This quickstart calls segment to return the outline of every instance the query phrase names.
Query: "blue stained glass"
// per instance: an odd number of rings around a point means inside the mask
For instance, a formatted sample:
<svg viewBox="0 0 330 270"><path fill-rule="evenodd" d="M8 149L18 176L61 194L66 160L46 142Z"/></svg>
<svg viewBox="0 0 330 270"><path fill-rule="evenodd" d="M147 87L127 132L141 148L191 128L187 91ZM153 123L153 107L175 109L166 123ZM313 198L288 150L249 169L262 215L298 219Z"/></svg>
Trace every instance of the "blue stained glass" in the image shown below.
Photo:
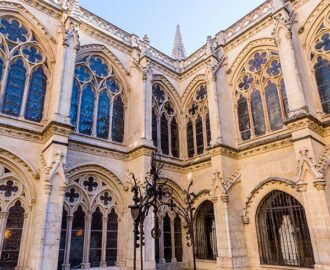
<svg viewBox="0 0 330 270"><path fill-rule="evenodd" d="M106 91L104 91L100 94L99 98L98 107L97 126L97 137L107 139L109 135L109 131L110 113L110 99Z"/></svg>
<svg viewBox="0 0 330 270"><path fill-rule="evenodd" d="M0 56L0 82L2 80L3 68L4 63L2 58Z"/></svg>
<svg viewBox="0 0 330 270"><path fill-rule="evenodd" d="M120 95L115 100L113 106L112 125L112 139L113 141L122 143L124 139L124 104Z"/></svg>
<svg viewBox="0 0 330 270"><path fill-rule="evenodd" d="M161 149L163 154L168 155L169 153L169 136L168 121L165 115L163 114L160 121L161 137Z"/></svg>
<svg viewBox="0 0 330 270"><path fill-rule="evenodd" d="M269 81L267 86L266 89L265 96L266 94L266 101L269 119L270 125L271 130L273 131L281 129L283 126L283 122L279 98L277 86L273 83Z"/></svg>
<svg viewBox="0 0 330 270"><path fill-rule="evenodd" d="M324 34L323 34L320 41L316 44L315 49L318 50L322 50L322 49L327 52L330 51L330 33L326 33Z"/></svg>
<svg viewBox="0 0 330 270"><path fill-rule="evenodd" d="M267 69L267 74L268 74L275 77L279 75L281 72L281 65L279 61L277 60L273 60L275 61L272 61L271 65L272 66Z"/></svg>
<svg viewBox="0 0 330 270"><path fill-rule="evenodd" d="M93 121L94 111L94 96L93 87L91 84L87 84L84 88L82 92L81 104L80 106L79 127L79 132L83 134L90 135L92 134Z"/></svg>
<svg viewBox="0 0 330 270"><path fill-rule="evenodd" d="M266 52L261 52L263 53L257 52L249 62L250 67L250 71L255 72L261 69L262 65L263 65L267 62L266 55L267 55Z"/></svg>
<svg viewBox="0 0 330 270"><path fill-rule="evenodd" d="M91 75L88 71L86 67L82 66L77 66L75 70L75 75L78 80L82 82L86 82L90 80L91 79Z"/></svg>
<svg viewBox="0 0 330 270"><path fill-rule="evenodd" d="M21 26L20 22L14 19L3 18L0 22L0 33L4 34L8 39L14 42L25 42L27 41L27 37L28 31L22 26Z"/></svg>
<svg viewBox="0 0 330 270"><path fill-rule="evenodd" d="M47 86L47 76L46 76L42 67L38 67L35 71L33 71L31 78L25 111L25 117L26 119L39 122L42 118L44 103L45 94Z"/></svg>
<svg viewBox="0 0 330 270"><path fill-rule="evenodd" d="M237 109L239 124L239 129L241 133L242 140L246 140L250 139L251 136L249 114L248 110L248 106L247 101L245 97L241 96L239 100L238 99Z"/></svg>
<svg viewBox="0 0 330 270"><path fill-rule="evenodd" d="M197 153L198 155L203 154L204 150L204 141L203 126L203 122L201 116L198 116L196 120L196 135Z"/></svg>
<svg viewBox="0 0 330 270"><path fill-rule="evenodd" d="M118 84L115 80L111 79L107 79L109 80L106 80L106 85L110 92L114 94L119 92L119 88Z"/></svg>
<svg viewBox="0 0 330 270"><path fill-rule="evenodd" d="M314 67L314 69L316 81L318 88L320 97L324 112L328 114L330 113L330 62L326 59L321 58L323 57L318 57L317 62Z"/></svg>
<svg viewBox="0 0 330 270"><path fill-rule="evenodd" d="M196 95L196 99L199 100L203 100L207 95L207 91L205 86L203 85L197 90Z"/></svg>
<svg viewBox="0 0 330 270"><path fill-rule="evenodd" d="M2 112L9 115L18 116L20 112L24 91L26 80L26 70L22 59L18 59L10 64L4 96Z"/></svg>
<svg viewBox="0 0 330 270"><path fill-rule="evenodd" d="M104 77L108 76L109 72L109 68L108 66L102 58L97 56L92 56L89 61L90 67L91 69L95 74L96 75L100 77Z"/></svg>
<svg viewBox="0 0 330 270"><path fill-rule="evenodd" d="M172 155L175 157L179 157L180 144L179 141L179 132L178 125L175 118L173 118L171 124L171 145Z"/></svg>
<svg viewBox="0 0 330 270"><path fill-rule="evenodd" d="M191 120L188 121L186 129L187 135L187 147L188 157L193 157L195 152L194 147L194 138L193 125Z"/></svg>
<svg viewBox="0 0 330 270"><path fill-rule="evenodd" d="M253 78L247 75L246 74L243 78L242 82L239 84L239 88L244 90L248 90L253 82L254 80Z"/></svg>
<svg viewBox="0 0 330 270"><path fill-rule="evenodd" d="M152 138L154 146L158 147L158 135L157 118L156 113L154 109L152 111Z"/></svg>
<svg viewBox="0 0 330 270"><path fill-rule="evenodd" d="M73 86L71 99L70 112L70 121L71 125L75 126L76 125L78 110L79 95L79 91L80 87L78 81L74 79Z"/></svg>
<svg viewBox="0 0 330 270"><path fill-rule="evenodd" d="M32 46L28 46L30 47L25 47L23 50L23 54L26 56L29 61L33 63L37 63L41 61L42 61L42 55L39 50L36 47Z"/></svg>
<svg viewBox="0 0 330 270"><path fill-rule="evenodd" d="M261 97L259 91L254 91L251 96L251 108L253 121L254 123L255 135L259 136L260 135L265 134L266 129L265 126L264 116L262 102Z"/></svg>

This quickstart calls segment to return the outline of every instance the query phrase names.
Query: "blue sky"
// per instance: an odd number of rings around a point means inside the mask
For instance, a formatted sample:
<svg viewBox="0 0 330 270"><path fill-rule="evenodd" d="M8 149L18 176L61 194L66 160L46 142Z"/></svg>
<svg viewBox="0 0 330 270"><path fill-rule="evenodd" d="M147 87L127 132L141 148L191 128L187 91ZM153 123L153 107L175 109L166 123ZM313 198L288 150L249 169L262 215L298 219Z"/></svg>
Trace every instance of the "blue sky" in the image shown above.
<svg viewBox="0 0 330 270"><path fill-rule="evenodd" d="M80 4L84 7L126 31L130 33L134 33L141 37L146 33L148 35L152 45L167 54L171 55L176 26L178 24L180 25L185 48L188 55L196 50L204 44L208 35L214 36L219 31L225 29L265 1L263 0L162 0L80 0Z"/></svg>

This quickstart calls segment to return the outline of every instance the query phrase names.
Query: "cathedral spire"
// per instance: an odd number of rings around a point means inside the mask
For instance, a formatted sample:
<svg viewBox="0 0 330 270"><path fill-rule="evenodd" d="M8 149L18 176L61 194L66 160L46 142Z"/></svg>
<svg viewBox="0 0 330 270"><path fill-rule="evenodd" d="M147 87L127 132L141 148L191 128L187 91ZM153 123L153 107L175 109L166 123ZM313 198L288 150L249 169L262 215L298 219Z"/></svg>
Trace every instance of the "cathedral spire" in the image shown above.
<svg viewBox="0 0 330 270"><path fill-rule="evenodd" d="M185 51L183 43L181 34L180 27L181 26L177 25L176 31L173 48L172 53L172 58L176 59L174 60L180 60L178 61L185 59Z"/></svg>

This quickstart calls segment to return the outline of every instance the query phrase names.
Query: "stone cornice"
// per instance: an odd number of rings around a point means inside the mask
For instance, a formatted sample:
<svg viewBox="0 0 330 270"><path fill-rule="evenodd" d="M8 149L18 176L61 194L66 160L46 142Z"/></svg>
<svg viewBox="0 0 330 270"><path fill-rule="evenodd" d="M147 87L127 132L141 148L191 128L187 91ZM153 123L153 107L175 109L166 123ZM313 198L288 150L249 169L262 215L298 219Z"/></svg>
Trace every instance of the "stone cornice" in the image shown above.
<svg viewBox="0 0 330 270"><path fill-rule="evenodd" d="M303 115L301 117L287 121L286 124L290 131L293 132L307 128L320 135L320 136L324 136L326 130L328 133L328 129L324 128L328 126L328 124L320 122L320 121L311 115Z"/></svg>
<svg viewBox="0 0 330 270"><path fill-rule="evenodd" d="M54 18L59 19L60 19L62 15L62 11L54 6L44 1L36 0L20 0L23 2L37 9Z"/></svg>

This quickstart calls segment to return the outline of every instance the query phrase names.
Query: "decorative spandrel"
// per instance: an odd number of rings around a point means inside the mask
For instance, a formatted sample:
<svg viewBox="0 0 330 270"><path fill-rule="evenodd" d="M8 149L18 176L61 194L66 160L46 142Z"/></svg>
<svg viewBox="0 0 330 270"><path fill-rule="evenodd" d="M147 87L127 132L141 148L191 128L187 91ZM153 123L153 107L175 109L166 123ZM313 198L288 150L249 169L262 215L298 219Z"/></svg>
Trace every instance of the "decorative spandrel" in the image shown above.
<svg viewBox="0 0 330 270"><path fill-rule="evenodd" d="M81 133L90 136L94 135L101 139L122 143L124 142L124 127L125 101L123 87L118 77L114 71L111 64L103 57L97 54L92 54L81 58L76 64L75 77L72 91L71 102L70 117L72 125L77 126L77 130ZM93 92L94 98L91 98L91 91L86 97L84 92L87 87ZM96 115L93 115L96 109ZM98 106L97 108L93 106Z"/></svg>
<svg viewBox="0 0 330 270"><path fill-rule="evenodd" d="M242 140L244 141L254 137L260 136L266 133L267 120L269 120L270 131L274 131L282 128L284 119L286 118L289 111L287 97L282 72L281 65L278 52L274 50L261 49L251 54L246 61L242 63L243 67L240 68L241 72L236 75L238 79L235 89L235 93L237 105L238 119L239 128ZM270 96L266 94L269 82L274 86ZM255 127L251 131L251 126Z"/></svg>
<svg viewBox="0 0 330 270"><path fill-rule="evenodd" d="M3 113L12 116L17 117L21 116L30 121L39 122L42 120L46 93L48 85L49 64L46 55L39 45L38 41L33 34L31 30L25 27L18 19L8 16L0 17L0 79L5 81L4 89L0 89L4 92L3 96L1 111ZM6 78L2 78L5 73ZM22 108L26 109L22 113ZM25 95L28 98L24 99Z"/></svg>

